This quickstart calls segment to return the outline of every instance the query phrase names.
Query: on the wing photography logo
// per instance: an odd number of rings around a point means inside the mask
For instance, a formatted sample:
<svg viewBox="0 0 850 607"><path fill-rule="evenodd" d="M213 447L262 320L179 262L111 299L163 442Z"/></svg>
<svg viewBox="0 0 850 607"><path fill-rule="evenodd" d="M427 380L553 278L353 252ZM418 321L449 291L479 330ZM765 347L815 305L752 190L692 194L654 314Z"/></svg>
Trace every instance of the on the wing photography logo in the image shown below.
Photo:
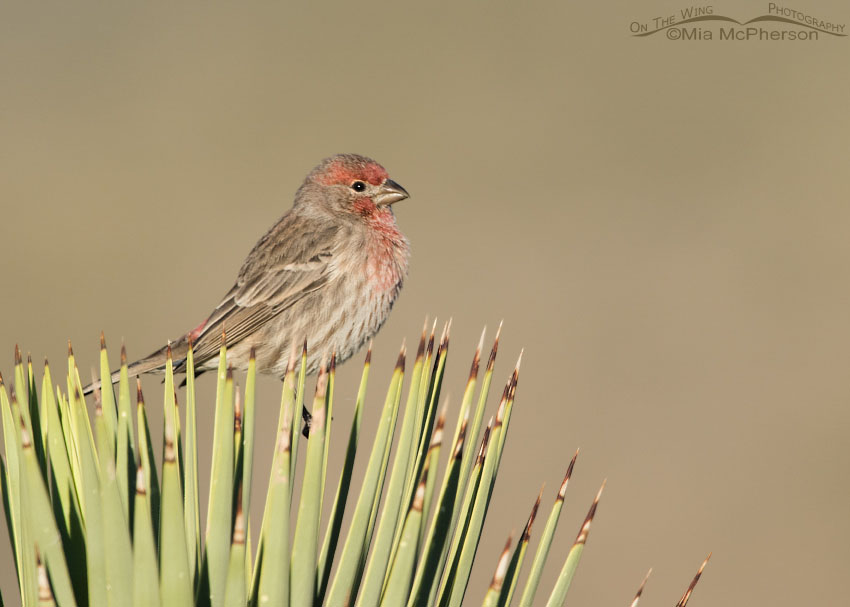
<svg viewBox="0 0 850 607"><path fill-rule="evenodd" d="M793 6L769 2L766 12L748 20L741 20L719 13L713 5L689 6L668 14L655 16L644 21L632 21L628 29L634 37L664 37L669 40L700 41L744 41L765 42L788 41L817 41L830 38L847 36L846 25L808 10L801 10Z"/></svg>

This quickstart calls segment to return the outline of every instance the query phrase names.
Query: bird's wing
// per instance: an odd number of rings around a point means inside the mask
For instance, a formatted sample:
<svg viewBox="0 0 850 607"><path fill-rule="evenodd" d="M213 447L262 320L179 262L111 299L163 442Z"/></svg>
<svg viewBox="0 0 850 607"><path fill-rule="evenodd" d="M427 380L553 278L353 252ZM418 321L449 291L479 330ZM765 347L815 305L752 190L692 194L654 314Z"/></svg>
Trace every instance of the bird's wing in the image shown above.
<svg viewBox="0 0 850 607"><path fill-rule="evenodd" d="M326 286L333 273L337 227L292 231L298 226L286 215L252 250L241 269L236 283L211 314L194 340L193 357L198 365L218 354L223 330L228 345L236 344L305 296Z"/></svg>

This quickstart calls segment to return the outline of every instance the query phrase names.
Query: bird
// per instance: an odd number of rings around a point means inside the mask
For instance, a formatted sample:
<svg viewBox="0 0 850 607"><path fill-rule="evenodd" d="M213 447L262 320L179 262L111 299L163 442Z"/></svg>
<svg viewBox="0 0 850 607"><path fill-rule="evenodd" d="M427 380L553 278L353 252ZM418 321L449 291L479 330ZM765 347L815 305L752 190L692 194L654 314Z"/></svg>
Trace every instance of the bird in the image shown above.
<svg viewBox="0 0 850 607"><path fill-rule="evenodd" d="M187 354L191 344L196 374L217 368L223 333L226 340L228 364L236 370L246 370L253 352L258 372L283 377L293 349L307 342L306 373L316 373L322 361L334 355L338 364L348 359L380 330L398 297L409 268L410 243L397 224L392 205L410 197L406 189L390 178L385 168L370 158L356 154L338 154L323 160L309 172L295 194L293 206L258 240L244 261L234 284L204 321L164 347L127 366L130 376L164 371L170 346L175 373L186 372ZM87 394L100 387L95 382L84 389ZM120 376L117 370L110 379L114 384Z"/></svg>

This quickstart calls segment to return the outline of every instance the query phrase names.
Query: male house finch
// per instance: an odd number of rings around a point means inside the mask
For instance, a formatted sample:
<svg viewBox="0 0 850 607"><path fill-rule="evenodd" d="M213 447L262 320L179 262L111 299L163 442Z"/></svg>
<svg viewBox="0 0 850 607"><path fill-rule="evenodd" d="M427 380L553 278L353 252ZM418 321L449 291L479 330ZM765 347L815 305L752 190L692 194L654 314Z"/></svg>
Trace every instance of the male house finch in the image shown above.
<svg viewBox="0 0 850 607"><path fill-rule="evenodd" d="M203 323L171 343L176 372L185 371L185 359L191 339L196 370L215 370L223 331L227 334L228 361L236 369L247 368L252 347L255 351L258 371L283 377L292 349L306 340L309 347L306 372L316 372L322 357L335 352L339 363L351 356L380 329L387 317L408 272L409 242L398 228L390 205L408 197L407 191L388 177L386 170L372 159L352 154L341 154L325 159L309 173L295 195L294 205L255 245L240 268L236 283ZM166 363L166 347L128 366L131 376L163 370Z"/></svg>

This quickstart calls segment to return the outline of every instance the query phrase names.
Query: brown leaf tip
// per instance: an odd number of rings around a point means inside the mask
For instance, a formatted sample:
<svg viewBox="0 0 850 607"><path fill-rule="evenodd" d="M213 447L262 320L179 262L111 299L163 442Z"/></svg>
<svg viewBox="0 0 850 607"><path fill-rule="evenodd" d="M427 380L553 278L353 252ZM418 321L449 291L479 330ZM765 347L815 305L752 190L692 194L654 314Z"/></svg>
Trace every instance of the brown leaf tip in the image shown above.
<svg viewBox="0 0 850 607"><path fill-rule="evenodd" d="M692 593L702 574L704 569L711 557L712 553L708 555L699 568L695 576L680 600L675 607L685 607Z"/></svg>
<svg viewBox="0 0 850 607"><path fill-rule="evenodd" d="M441 446L443 438L445 421L446 421L446 409L445 405L437 420L432 436L429 448L429 451Z"/></svg>
<svg viewBox="0 0 850 607"><path fill-rule="evenodd" d="M366 365L370 365L371 363L373 345L373 341L374 340L370 339L368 346L364 364Z"/></svg>
<svg viewBox="0 0 850 607"><path fill-rule="evenodd" d="M441 355L447 345L447 331L449 326L448 322L444 324L439 340L437 350L437 358Z"/></svg>
<svg viewBox="0 0 850 607"><path fill-rule="evenodd" d="M249 360L253 363L256 359L256 349L254 345L252 345L250 349L249 356Z"/></svg>
<svg viewBox="0 0 850 607"><path fill-rule="evenodd" d="M226 373L226 381L231 382L233 381L233 369L232 364L229 364Z"/></svg>
<svg viewBox="0 0 850 607"><path fill-rule="evenodd" d="M533 506L526 525L523 532L521 539L522 542L528 542L530 538L531 530L539 508L541 501L545 484L541 489Z"/></svg>
<svg viewBox="0 0 850 607"><path fill-rule="evenodd" d="M565 475L558 493L557 500L563 502L565 498L565 493L575 465L577 457L579 453L579 449L578 448L572 458Z"/></svg>
<svg viewBox="0 0 850 607"><path fill-rule="evenodd" d="M144 399L142 391L141 382L137 376L136 380L137 394L137 405L144 407Z"/></svg>
<svg viewBox="0 0 850 607"><path fill-rule="evenodd" d="M124 343L122 342L121 348L120 359L121 365L123 366L127 364L127 358L126 347Z"/></svg>
<svg viewBox="0 0 850 607"><path fill-rule="evenodd" d="M479 451L477 457L476 461L476 465L483 465L484 460L487 447L488 447L490 436L493 424L493 418L491 418L490 421L485 429Z"/></svg>
<svg viewBox="0 0 850 607"><path fill-rule="evenodd" d="M172 355L171 341L170 340L167 342L166 351L166 357L167 361L172 361L173 356Z"/></svg>
<svg viewBox="0 0 850 607"><path fill-rule="evenodd" d="M495 362L497 355L503 321L501 321L499 325L489 357L488 362L486 367L486 371L490 372L493 370Z"/></svg>
<svg viewBox="0 0 850 607"><path fill-rule="evenodd" d="M15 344L14 352L15 364L15 365L19 365L22 364L22 358L20 350L18 344Z"/></svg>
<svg viewBox="0 0 850 607"><path fill-rule="evenodd" d="M480 359L483 343L484 336L484 332L486 332L486 327L481 335L481 337L474 354L473 360L472 362L468 379L468 384L474 381L477 377L479 372L480 364Z"/></svg>
<svg viewBox="0 0 850 607"><path fill-rule="evenodd" d="M510 550L512 543L513 532L511 533L508 538L506 543L502 551L498 562L497 567L490 585L490 589L494 591L500 591L503 585L508 569L510 562Z"/></svg>
<svg viewBox="0 0 850 607"><path fill-rule="evenodd" d="M69 338L68 343L68 356L71 357L74 355L71 341Z"/></svg>
<svg viewBox="0 0 850 607"><path fill-rule="evenodd" d="M436 319L434 325L432 328L428 341L425 354L426 358L430 358L433 352L435 337Z"/></svg>
<svg viewBox="0 0 850 607"><path fill-rule="evenodd" d="M452 455L452 459L460 459L463 452L463 445L465 441L469 417L469 411L461 423L458 433L457 439L454 447L454 451Z"/></svg>
<svg viewBox="0 0 850 607"><path fill-rule="evenodd" d="M406 351L406 347L404 343L403 343L396 362L395 366L395 370L398 371L404 372L405 368Z"/></svg>
<svg viewBox="0 0 850 607"><path fill-rule="evenodd" d="M631 607L637 607L638 604L644 590L646 584L653 570L650 568L639 587L639 588L630 606Z"/></svg>
<svg viewBox="0 0 850 607"><path fill-rule="evenodd" d="M100 336L100 347L101 351L106 349L105 336L103 331L101 331Z"/></svg>
<svg viewBox="0 0 850 607"><path fill-rule="evenodd" d="M595 515L596 510L607 480L602 482L602 484L587 515L574 544L578 545L586 543L592 521Z"/></svg>
<svg viewBox="0 0 850 607"><path fill-rule="evenodd" d="M315 398L322 400L324 399L327 393L328 376L327 361L323 358L320 365L316 386Z"/></svg>
<svg viewBox="0 0 850 607"><path fill-rule="evenodd" d="M336 351L333 351L331 357L329 367L329 373L331 374L335 374L336 367L337 355Z"/></svg>

